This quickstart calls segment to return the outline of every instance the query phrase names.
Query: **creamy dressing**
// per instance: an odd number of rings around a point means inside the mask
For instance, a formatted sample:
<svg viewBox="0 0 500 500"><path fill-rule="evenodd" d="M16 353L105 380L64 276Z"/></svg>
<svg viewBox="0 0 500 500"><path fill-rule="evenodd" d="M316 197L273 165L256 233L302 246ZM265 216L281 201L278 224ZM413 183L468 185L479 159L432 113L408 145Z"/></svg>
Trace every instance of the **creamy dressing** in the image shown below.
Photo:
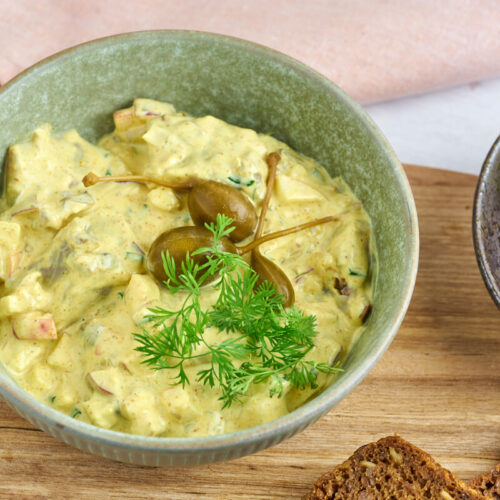
<svg viewBox="0 0 500 500"><path fill-rule="evenodd" d="M184 196L166 188L136 183L103 183L85 188L81 180L90 171L100 176L136 174L181 181L191 177L217 180L241 189L259 209L265 193L267 173L266 154L278 150L281 158L263 234L331 215L339 216L339 220L263 244L260 251L279 265L294 285L297 308L317 316L318 334L308 359L331 363L346 356L360 332L371 300L370 219L342 179L331 179L322 167L271 137L231 125L211 116L196 118L175 111L171 105L137 98L132 107L114 113L115 131L101 139L96 147L72 131L57 136L47 124L36 130L30 140L10 147L7 162L7 184L0 225L0 359L20 386L46 404L79 419L104 428L143 435L184 437L219 434L258 425L287 414L318 391L286 388L282 398L270 397L268 383L254 385L243 401L221 411L220 390L197 383L196 375L206 360L192 360L186 370L192 384L183 387L171 383L176 374L168 370L155 371L143 365L132 333L139 332L149 307L160 305L173 310L181 305L182 293L171 295L146 273L142 257L159 234L174 227L192 224ZM200 301L207 307L215 301L217 291L207 286ZM212 327L203 333L208 342L217 342L222 334ZM320 388L330 381L329 377L319 376Z"/></svg>

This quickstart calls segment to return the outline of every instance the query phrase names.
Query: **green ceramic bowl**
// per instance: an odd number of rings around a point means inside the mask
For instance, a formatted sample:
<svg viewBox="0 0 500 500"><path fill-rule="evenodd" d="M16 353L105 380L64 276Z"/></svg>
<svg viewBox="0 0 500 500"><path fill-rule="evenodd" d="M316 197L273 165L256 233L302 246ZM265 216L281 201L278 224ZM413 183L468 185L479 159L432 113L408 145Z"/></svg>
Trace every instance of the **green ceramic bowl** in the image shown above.
<svg viewBox="0 0 500 500"><path fill-rule="evenodd" d="M0 165L4 159L8 146L29 136L30 132L43 122L49 122L59 131L75 127L85 138L93 141L112 129L112 111L129 105L134 97L147 97L173 103L177 108L195 115L211 114L237 125L271 133L297 150L316 159L334 176L340 175L347 181L371 217L378 251L378 273L374 289L374 306L366 330L345 363L345 372L323 393L286 416L267 424L234 433L202 438L153 438L130 435L102 429L78 421L48 407L21 390L0 365L0 393L9 404L36 426L83 450L117 460L146 465L192 465L236 458L279 443L313 423L349 393L367 374L390 344L407 310L416 277L418 254L418 231L415 205L405 173L384 137L358 105L336 86L306 66L273 50L240 40L212 34L177 31L157 31L121 35L86 43L44 60L17 77L0 90Z"/></svg>

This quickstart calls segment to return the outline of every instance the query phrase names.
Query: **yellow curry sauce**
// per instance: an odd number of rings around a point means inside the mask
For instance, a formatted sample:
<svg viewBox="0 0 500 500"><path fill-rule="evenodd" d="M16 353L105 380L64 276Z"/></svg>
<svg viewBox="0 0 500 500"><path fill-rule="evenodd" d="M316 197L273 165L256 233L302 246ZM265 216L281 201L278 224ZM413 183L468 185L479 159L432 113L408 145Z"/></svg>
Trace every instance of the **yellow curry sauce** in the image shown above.
<svg viewBox="0 0 500 500"><path fill-rule="evenodd" d="M81 181L90 170L99 176L136 174L182 180L193 177L216 180L240 188L259 209L265 193L267 173L266 154L277 150L281 155L276 182L264 227L264 234L333 214L341 219L263 244L260 251L279 265L294 285L297 308L317 317L318 333L308 359L331 363L348 353L359 333L371 300L370 259L370 219L341 178L331 179L322 167L271 137L231 125L209 115L198 119L176 111L171 105L145 99L136 99L132 107L114 113L116 129L95 146L82 139L75 130L55 135L48 124L36 129L31 140L11 146L6 164L7 180L0 226L0 359L18 384L41 401L80 420L108 429L144 435L188 437L220 434L258 425L287 414L319 390L286 388L283 397L269 397L268 383L254 385L247 396L222 411L219 390L195 381L204 359L192 360L186 370L192 383L183 387L171 383L176 374L169 370L152 370L142 363L133 334L139 331L149 307L161 305L174 311L182 302L182 293L171 295L146 272L142 256L161 233L175 227L192 224L184 197L170 189L137 183L103 183L85 188ZM217 298L214 288L206 287L200 300L207 307ZM212 327L203 333L209 343L222 334ZM318 381L323 387L331 378L320 374Z"/></svg>

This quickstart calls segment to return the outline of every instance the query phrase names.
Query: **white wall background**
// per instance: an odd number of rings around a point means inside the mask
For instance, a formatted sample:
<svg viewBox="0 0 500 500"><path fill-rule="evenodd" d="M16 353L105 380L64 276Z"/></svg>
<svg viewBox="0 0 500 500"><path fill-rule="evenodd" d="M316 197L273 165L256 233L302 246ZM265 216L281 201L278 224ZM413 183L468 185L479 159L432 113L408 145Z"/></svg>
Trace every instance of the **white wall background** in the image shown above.
<svg viewBox="0 0 500 500"><path fill-rule="evenodd" d="M402 162L430 166L474 174L478 174L484 159L492 144L500 133L500 79L494 79L412 97L365 106L366 110L385 134Z"/></svg>

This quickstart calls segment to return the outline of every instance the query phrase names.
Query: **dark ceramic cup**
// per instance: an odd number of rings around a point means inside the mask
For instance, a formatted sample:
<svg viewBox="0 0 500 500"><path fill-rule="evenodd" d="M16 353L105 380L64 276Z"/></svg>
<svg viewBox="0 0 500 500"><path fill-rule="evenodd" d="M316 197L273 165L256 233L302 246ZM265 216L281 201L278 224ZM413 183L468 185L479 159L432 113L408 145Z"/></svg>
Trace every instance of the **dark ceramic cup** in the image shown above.
<svg viewBox="0 0 500 500"><path fill-rule="evenodd" d="M498 137L489 152L482 167L475 193L473 215L473 233L474 245L479 268L486 286L496 305L500 310L500 137Z"/></svg>

